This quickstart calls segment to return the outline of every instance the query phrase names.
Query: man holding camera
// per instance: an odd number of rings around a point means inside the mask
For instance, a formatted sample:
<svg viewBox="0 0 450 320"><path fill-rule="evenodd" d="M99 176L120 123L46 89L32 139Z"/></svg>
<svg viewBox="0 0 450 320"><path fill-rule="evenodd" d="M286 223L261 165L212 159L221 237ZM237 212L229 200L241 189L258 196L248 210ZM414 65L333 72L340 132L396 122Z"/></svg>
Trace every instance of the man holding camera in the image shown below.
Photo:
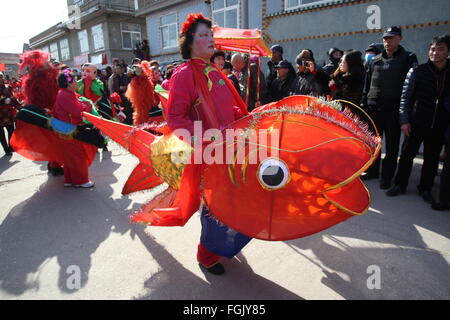
<svg viewBox="0 0 450 320"><path fill-rule="evenodd" d="M328 75L315 64L313 53L311 50L302 50L300 54L296 58L296 64L298 71L296 79L294 81L291 92L292 95L309 95L318 97L321 96L325 96L331 92L328 86L330 79Z"/></svg>

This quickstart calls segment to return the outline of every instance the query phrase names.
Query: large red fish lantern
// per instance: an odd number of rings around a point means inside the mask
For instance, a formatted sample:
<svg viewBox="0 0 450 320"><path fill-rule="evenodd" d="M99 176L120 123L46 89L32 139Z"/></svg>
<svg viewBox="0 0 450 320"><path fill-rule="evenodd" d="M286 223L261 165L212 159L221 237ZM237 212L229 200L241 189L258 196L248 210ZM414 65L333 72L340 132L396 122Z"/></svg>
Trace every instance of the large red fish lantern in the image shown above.
<svg viewBox="0 0 450 320"><path fill-rule="evenodd" d="M184 225L204 200L214 217L229 227L250 237L273 241L294 239L314 234L368 210L371 196L359 177L375 160L381 149L381 140L375 129L374 133L348 109L337 102L326 102L319 99L305 96L293 96L259 108L230 125L228 129L207 138L209 143L203 143L201 155L210 154L214 161L207 161L199 164L193 161L198 150L171 133L158 137L142 130L103 120L90 115L86 115L96 126L140 159L140 163L127 182L124 193L151 188L166 182L169 186L167 190L148 203L133 217L133 221L162 226ZM190 162L174 160L174 154Z"/></svg>

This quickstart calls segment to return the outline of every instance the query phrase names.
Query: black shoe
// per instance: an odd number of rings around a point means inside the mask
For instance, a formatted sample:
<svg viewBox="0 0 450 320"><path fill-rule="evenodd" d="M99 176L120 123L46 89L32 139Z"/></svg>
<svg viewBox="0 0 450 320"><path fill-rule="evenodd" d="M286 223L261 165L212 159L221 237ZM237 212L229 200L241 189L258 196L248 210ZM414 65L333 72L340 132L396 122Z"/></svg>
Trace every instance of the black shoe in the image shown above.
<svg viewBox="0 0 450 320"><path fill-rule="evenodd" d="M14 151L9 145L5 151L6 156L12 156Z"/></svg>
<svg viewBox="0 0 450 320"><path fill-rule="evenodd" d="M386 195L390 197L394 197L405 193L405 189L401 188L400 186L394 185L393 187L389 189L386 193Z"/></svg>
<svg viewBox="0 0 450 320"><path fill-rule="evenodd" d="M441 202L436 202L432 204L431 207L433 210L440 211L450 210L450 204L448 204Z"/></svg>
<svg viewBox="0 0 450 320"><path fill-rule="evenodd" d="M421 190L420 192L419 190L419 195L422 196L423 200L428 203L432 204L435 203L434 197L433 196L430 190Z"/></svg>
<svg viewBox="0 0 450 320"><path fill-rule="evenodd" d="M64 175L64 169L62 168L52 168L51 171L53 176L57 176Z"/></svg>
<svg viewBox="0 0 450 320"><path fill-rule="evenodd" d="M361 175L361 180L365 181L374 179L378 179L379 177L379 175L374 174L370 174L366 173L366 174Z"/></svg>
<svg viewBox="0 0 450 320"><path fill-rule="evenodd" d="M391 185L392 185L390 181L381 181L380 184L380 189L385 190L389 189L390 187L391 189Z"/></svg>
<svg viewBox="0 0 450 320"><path fill-rule="evenodd" d="M221 263L217 263L214 265L210 267L206 267L200 263L199 264L200 268L207 271L212 274L217 275L221 275L225 273L225 270L222 264Z"/></svg>

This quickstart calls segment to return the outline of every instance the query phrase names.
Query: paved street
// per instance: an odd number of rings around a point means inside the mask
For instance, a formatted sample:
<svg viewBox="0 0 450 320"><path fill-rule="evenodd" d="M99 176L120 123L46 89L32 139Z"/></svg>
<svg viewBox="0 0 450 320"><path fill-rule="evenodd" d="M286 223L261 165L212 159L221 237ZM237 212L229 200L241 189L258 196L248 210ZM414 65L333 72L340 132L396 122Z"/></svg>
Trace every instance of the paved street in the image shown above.
<svg viewBox="0 0 450 320"><path fill-rule="evenodd" d="M416 189L421 160L417 159L407 194L393 199L385 197L374 180L367 182L373 201L370 211L361 217L356 217L318 234L306 238L282 242L268 242L253 240L235 259L223 261L228 274L220 277L204 274L198 267L195 257L200 230L198 215L194 216L184 228L158 228L129 223L129 215L145 201L150 200L154 194L145 192L130 196L121 196L120 191L138 160L116 145L111 145L111 153L99 153L89 172L97 187L91 190L63 189L63 177L52 177L47 174L46 164L29 161L16 154L9 158L0 153L0 299L450 299L450 212L434 212L417 195ZM367 285L371 265L379 267L381 288L370 290ZM81 269L80 289L71 289L72 265Z"/></svg>

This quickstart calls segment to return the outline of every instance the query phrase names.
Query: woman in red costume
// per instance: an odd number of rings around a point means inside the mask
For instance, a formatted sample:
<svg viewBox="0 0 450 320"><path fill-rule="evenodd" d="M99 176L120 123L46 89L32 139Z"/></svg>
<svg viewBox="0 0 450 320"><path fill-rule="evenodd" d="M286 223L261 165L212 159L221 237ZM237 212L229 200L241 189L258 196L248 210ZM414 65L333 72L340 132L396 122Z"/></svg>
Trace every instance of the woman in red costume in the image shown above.
<svg viewBox="0 0 450 320"><path fill-rule="evenodd" d="M57 78L53 79L60 88L55 98L56 102L51 115L39 105L27 104L21 108L16 117L17 126L11 140L12 147L20 155L33 161L47 161L64 165L64 187L92 188L94 184L88 179L88 168L95 158L98 147L104 144L104 139L92 125L84 124L81 113L85 111L89 112L93 106L88 102L80 102L75 93L78 87L76 75L69 70L64 70Z"/></svg>
<svg viewBox="0 0 450 320"><path fill-rule="evenodd" d="M213 128L222 130L241 116L248 113L247 108L232 84L215 65L210 63L210 59L214 52L214 40L211 28L211 21L200 14L190 14L187 20L183 25L179 43L182 56L189 61L180 67L174 72L170 82L171 88L167 109L167 123L171 130L186 129L194 136L194 121L202 121L202 131ZM202 232L197 254L197 260L202 268L214 274L223 274L225 270L219 260L223 256L231 258L241 250L251 239L219 223L209 215L209 210L204 204L201 215Z"/></svg>
<svg viewBox="0 0 450 320"><path fill-rule="evenodd" d="M58 93L54 113L54 117L59 120L75 125L81 125L83 120L82 113L83 111L90 112L92 107L89 103L84 103L79 101L75 93L78 89L77 79L75 73L71 73L70 70L64 70L58 77L58 85L61 88ZM86 157L84 147L76 145L79 143L74 140L70 140L67 142L74 141L75 143L68 148L69 152L66 152L67 156L64 157L64 186L67 187L92 188L95 184L88 178L88 166L86 162L82 161L78 162L77 159Z"/></svg>

